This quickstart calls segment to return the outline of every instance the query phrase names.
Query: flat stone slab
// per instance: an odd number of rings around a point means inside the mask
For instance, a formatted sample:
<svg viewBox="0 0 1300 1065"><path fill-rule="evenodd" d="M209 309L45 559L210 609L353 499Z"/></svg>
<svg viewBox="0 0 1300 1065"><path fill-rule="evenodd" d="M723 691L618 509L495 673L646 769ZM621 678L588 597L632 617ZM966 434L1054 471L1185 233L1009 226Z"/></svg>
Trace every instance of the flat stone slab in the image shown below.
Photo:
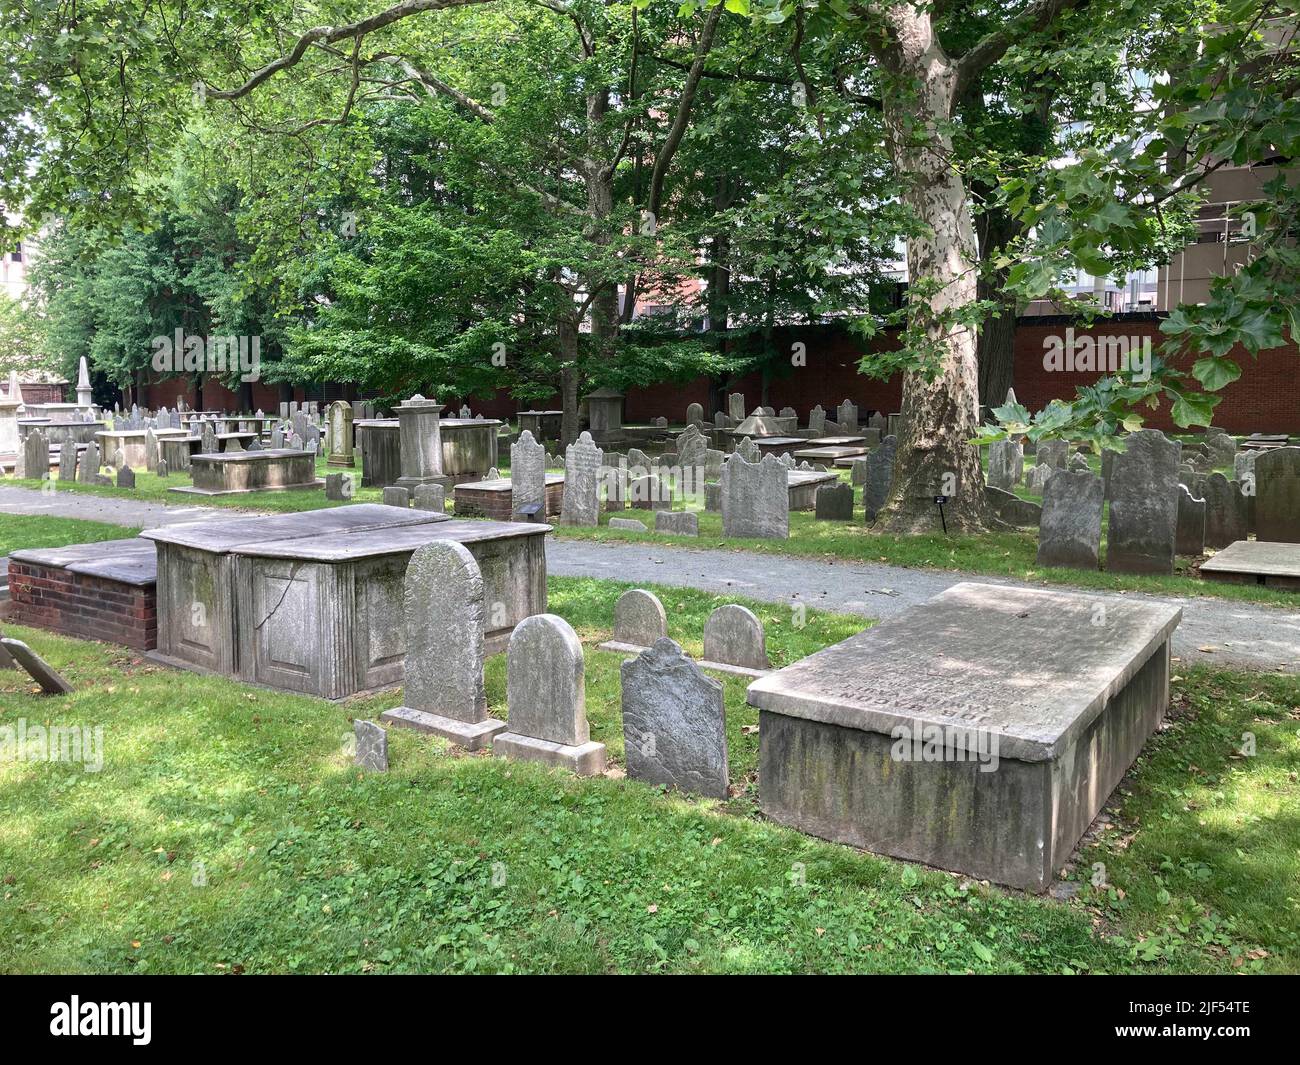
<svg viewBox="0 0 1300 1065"><path fill-rule="evenodd" d="M69 682L23 641L6 637L0 639L0 646L42 689L45 694L57 695L73 693L74 689Z"/></svg>
<svg viewBox="0 0 1300 1065"><path fill-rule="evenodd" d="M750 684L747 698L760 712L760 797L764 814L817 836L1031 890L1044 890L1163 717L1168 701L1169 640L1183 614L1177 606L1084 594L962 583L914 609Z"/></svg>
<svg viewBox="0 0 1300 1065"><path fill-rule="evenodd" d="M398 727L404 727L443 737L468 750L478 750L490 746L494 738L508 727L506 722L491 718L473 723L453 719L442 715L407 707L399 707L382 712L380 719L382 723Z"/></svg>
<svg viewBox="0 0 1300 1065"><path fill-rule="evenodd" d="M1300 591L1300 544L1293 543L1240 540L1233 543L1202 563L1200 571L1204 578L1230 583L1256 584Z"/></svg>
<svg viewBox="0 0 1300 1065"><path fill-rule="evenodd" d="M819 463L837 463L843 459L851 459L866 455L870 449L865 446L822 446L803 449L793 453L793 457L798 460Z"/></svg>
<svg viewBox="0 0 1300 1065"><path fill-rule="evenodd" d="M227 553L246 545L256 545L270 541L320 536L341 532L361 532L398 526L450 520L448 516L379 504L356 504L350 506L297 513L256 517L229 518L216 520L209 518L141 531L141 536L149 540L216 553Z"/></svg>
<svg viewBox="0 0 1300 1065"><path fill-rule="evenodd" d="M493 755L517 760L538 762L550 766L566 769L580 776L594 776L603 774L606 766L606 745L592 740L580 745L566 745L510 732L501 732L493 739L492 750Z"/></svg>
<svg viewBox="0 0 1300 1065"><path fill-rule="evenodd" d="M538 523L519 523L461 519L421 511L433 521L370 529L363 536L351 531L263 543L248 543L239 546L238 553L243 556L269 558L289 558L320 562L346 562L401 553L409 554L419 547L438 539L450 539L464 544L499 540L512 537L541 535L551 530L551 526Z"/></svg>

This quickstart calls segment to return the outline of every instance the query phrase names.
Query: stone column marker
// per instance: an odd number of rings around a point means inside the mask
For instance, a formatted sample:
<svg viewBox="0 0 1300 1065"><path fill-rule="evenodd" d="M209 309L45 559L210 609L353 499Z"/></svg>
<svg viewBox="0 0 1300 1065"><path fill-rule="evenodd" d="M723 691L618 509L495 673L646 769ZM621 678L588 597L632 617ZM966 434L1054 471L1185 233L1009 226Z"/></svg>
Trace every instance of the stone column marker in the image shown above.
<svg viewBox="0 0 1300 1065"><path fill-rule="evenodd" d="M493 755L565 768L582 776L603 774L606 763L606 746L591 740L585 710L585 667L582 645L573 629L564 619L552 614L531 615L514 628L507 652L507 693L509 708L509 730L494 737Z"/></svg>
<svg viewBox="0 0 1300 1065"><path fill-rule="evenodd" d="M628 777L724 800L730 795L723 684L705 674L673 640L663 637L637 657L621 663L622 714Z"/></svg>

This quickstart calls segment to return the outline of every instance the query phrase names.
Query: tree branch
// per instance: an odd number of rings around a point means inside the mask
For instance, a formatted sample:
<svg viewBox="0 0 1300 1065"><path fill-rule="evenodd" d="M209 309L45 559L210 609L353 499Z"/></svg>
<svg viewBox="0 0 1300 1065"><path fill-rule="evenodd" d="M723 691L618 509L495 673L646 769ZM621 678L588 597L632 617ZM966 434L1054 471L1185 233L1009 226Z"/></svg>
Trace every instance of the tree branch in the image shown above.
<svg viewBox="0 0 1300 1065"><path fill-rule="evenodd" d="M1046 29L1062 14L1085 7L1090 0L1035 0L1019 14L1011 18L999 29L988 34L956 61L957 79L953 98L958 100L984 70L999 60L1013 43L1026 33Z"/></svg>

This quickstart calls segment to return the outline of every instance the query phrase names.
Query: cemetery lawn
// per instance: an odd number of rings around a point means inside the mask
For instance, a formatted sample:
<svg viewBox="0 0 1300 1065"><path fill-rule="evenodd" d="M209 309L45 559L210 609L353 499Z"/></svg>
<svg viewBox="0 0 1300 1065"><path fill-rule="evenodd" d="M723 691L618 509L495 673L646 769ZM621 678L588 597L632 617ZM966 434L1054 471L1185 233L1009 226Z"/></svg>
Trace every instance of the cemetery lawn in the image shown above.
<svg viewBox="0 0 1300 1065"><path fill-rule="evenodd" d="M352 717L374 717L397 702L397 690L336 704L153 666L128 649L12 627L78 687L71 697L40 697L13 672L0 673L0 724L103 726L104 765L97 774L63 763L0 761L0 970L8 972L1048 972L1279 972L1300 970L1300 694L1295 677L1196 670L1174 680L1172 724L1149 742L1110 819L1084 849L1060 899L1028 896L819 841L760 819L755 798L756 713L744 703L744 680L725 679L734 796L726 802L693 799L617 777L590 780L462 752L422 733L390 730L391 772L368 774L351 767L344 746ZM607 743L616 767L622 758L618 671L623 656L595 650L612 626L613 605L624 584L552 577L549 608L574 624L587 648L587 705L594 738ZM766 622L773 659L785 663L859 630L863 619L809 612L804 628L769 604L749 603ZM739 599L659 587L673 636L698 655L704 621L715 604ZM485 676L494 714L505 716L505 656L490 659ZM1255 756L1237 755L1245 731L1255 735Z"/></svg>
<svg viewBox="0 0 1300 1065"><path fill-rule="evenodd" d="M44 548L59 547L75 543L83 543L133 537L139 533L139 528L131 528L100 522L40 515L35 516L0 514L0 558L13 551L26 548Z"/></svg>

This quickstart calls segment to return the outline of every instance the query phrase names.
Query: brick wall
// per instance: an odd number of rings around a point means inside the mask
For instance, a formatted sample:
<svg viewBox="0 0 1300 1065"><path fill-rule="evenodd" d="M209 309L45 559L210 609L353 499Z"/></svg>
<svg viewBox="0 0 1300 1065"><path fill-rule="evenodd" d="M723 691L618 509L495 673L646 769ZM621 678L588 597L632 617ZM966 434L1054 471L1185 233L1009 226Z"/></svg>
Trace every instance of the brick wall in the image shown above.
<svg viewBox="0 0 1300 1065"><path fill-rule="evenodd" d="M48 629L65 635L122 644L138 650L150 650L157 646L156 585L130 585L102 578L72 573L63 568L9 560L10 617L15 623Z"/></svg>

